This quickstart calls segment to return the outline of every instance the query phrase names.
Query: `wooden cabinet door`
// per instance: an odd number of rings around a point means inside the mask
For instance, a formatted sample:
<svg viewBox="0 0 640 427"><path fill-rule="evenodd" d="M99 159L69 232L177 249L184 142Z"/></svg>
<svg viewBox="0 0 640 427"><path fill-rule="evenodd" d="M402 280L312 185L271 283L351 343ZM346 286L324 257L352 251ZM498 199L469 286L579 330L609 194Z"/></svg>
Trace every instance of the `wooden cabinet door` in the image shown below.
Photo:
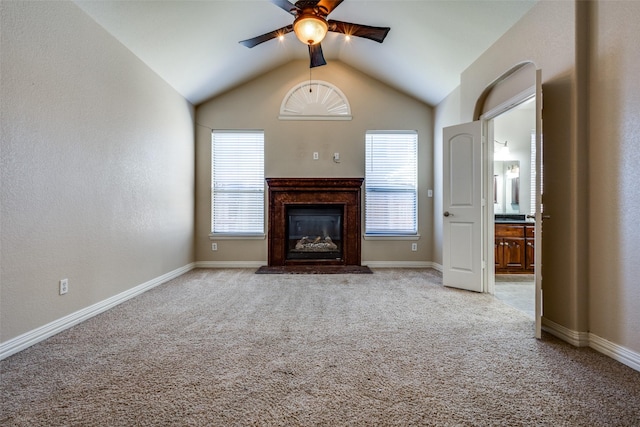
<svg viewBox="0 0 640 427"><path fill-rule="evenodd" d="M535 240L532 238L526 238L525 241L525 269L533 273L535 265L534 259L535 261Z"/></svg>
<svg viewBox="0 0 640 427"><path fill-rule="evenodd" d="M535 227L528 224L525 228L525 269L529 272L534 272L535 262Z"/></svg>
<svg viewBox="0 0 640 427"><path fill-rule="evenodd" d="M498 237L494 238L494 247L495 253L494 257L495 263L495 269L497 272L501 271L504 267L504 262L503 251L502 249L504 244L502 239Z"/></svg>
<svg viewBox="0 0 640 427"><path fill-rule="evenodd" d="M495 229L494 247L495 255L495 273L528 273L534 270L534 256L535 252L534 235L534 230L532 226L526 226L514 224L496 224Z"/></svg>
<svg viewBox="0 0 640 427"><path fill-rule="evenodd" d="M503 254L505 267L509 270L524 270L525 266L525 238L504 238Z"/></svg>
<svg viewBox="0 0 640 427"><path fill-rule="evenodd" d="M509 273L516 273L524 271L526 258L525 249L525 239L521 238L495 238L495 266L496 272Z"/></svg>

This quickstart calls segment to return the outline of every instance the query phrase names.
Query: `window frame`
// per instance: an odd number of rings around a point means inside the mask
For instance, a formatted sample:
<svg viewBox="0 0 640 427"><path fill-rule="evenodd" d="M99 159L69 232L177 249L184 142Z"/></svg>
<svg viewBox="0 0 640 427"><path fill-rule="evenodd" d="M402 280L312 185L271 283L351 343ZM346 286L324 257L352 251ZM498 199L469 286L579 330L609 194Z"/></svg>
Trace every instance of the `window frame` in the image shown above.
<svg viewBox="0 0 640 427"><path fill-rule="evenodd" d="M266 193L265 175L264 171L265 167L264 159L265 155L265 135L264 130L246 129L235 129L231 130L219 129L213 129L211 136L211 215L210 232L209 236L211 240L218 240L231 239L235 240L248 239L264 239L266 235L266 225L265 221L266 217L265 207ZM227 190L216 190L216 160L215 158L216 154L215 139L216 135L230 135L235 133L240 139L242 135L250 135L254 138L256 134L261 134L261 152L255 157L251 157L247 166L256 165L256 159L261 165L261 171L258 172L257 176L251 177L255 182L253 189L249 188L242 189L239 185L235 189ZM248 231L237 230L223 231L215 231L216 205L216 191L219 193L236 194L240 195L257 194L261 196L258 201L251 205L255 212L260 212L256 219L259 219L259 229ZM233 160L236 170L238 165L238 158L228 159ZM226 141L226 143L233 143L237 144L240 141ZM247 156L240 159L247 160ZM262 185L257 185L259 180ZM228 152L225 155L229 156Z"/></svg>
<svg viewBox="0 0 640 427"><path fill-rule="evenodd" d="M365 199L364 208L364 236L365 240L416 240L420 238L419 229L419 221L418 208L419 202L418 179L418 155L419 151L418 134L417 130L367 130L365 136L365 182L364 195ZM391 186L389 187L370 187L371 179L367 177L370 173L370 144L373 142L369 139L376 135L402 135L404 139L408 135L413 135L414 153L414 157L412 161L413 169L413 175L411 185L400 188ZM390 229L386 231L379 229L371 229L367 220L369 215L370 208L368 207L371 198L370 193L382 192L397 193L411 193L413 197L413 229ZM377 188L377 190L372 190L369 188Z"/></svg>

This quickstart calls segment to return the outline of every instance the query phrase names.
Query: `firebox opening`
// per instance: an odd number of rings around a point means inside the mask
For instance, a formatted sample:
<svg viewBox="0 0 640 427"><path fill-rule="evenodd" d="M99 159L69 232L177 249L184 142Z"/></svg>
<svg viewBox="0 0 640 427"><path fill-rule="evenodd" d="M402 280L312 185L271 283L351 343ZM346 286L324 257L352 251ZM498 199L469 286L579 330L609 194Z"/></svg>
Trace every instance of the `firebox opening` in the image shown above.
<svg viewBox="0 0 640 427"><path fill-rule="evenodd" d="M342 258L342 245L343 241L342 226L343 206L326 205L312 205L308 206L293 206L287 207L287 226L288 244L287 259L303 260L308 259L325 259L338 260Z"/></svg>

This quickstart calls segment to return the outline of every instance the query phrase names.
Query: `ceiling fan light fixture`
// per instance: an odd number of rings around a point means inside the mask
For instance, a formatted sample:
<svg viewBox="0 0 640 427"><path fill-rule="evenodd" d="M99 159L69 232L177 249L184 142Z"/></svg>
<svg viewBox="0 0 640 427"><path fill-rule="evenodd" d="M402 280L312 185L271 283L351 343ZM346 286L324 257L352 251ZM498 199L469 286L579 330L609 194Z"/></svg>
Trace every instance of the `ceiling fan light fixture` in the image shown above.
<svg viewBox="0 0 640 427"><path fill-rule="evenodd" d="M268 0L273 4L282 9L288 14L295 17L293 23L276 30L238 42L248 48L252 48L260 44L289 33L294 32L299 40L308 47L310 62L310 68L326 65L326 61L320 44L325 38L328 31L345 35L345 44L352 37L363 38L382 43L390 30L390 27L377 27L327 19L328 15L344 1L342 0L298 0L292 3L295 0Z"/></svg>
<svg viewBox="0 0 640 427"><path fill-rule="evenodd" d="M293 25L293 29L298 39L303 43L309 45L315 45L321 42L325 37L328 31L328 25L325 20L315 15L309 14L302 14L296 18Z"/></svg>

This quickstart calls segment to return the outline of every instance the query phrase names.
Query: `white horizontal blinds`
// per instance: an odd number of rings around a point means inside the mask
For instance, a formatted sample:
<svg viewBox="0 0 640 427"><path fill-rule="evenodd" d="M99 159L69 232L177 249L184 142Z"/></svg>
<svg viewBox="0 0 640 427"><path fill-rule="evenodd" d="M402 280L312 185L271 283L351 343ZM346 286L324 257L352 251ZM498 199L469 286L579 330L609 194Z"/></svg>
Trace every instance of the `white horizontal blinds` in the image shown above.
<svg viewBox="0 0 640 427"><path fill-rule="evenodd" d="M536 208L536 134L534 129L531 133L530 146L530 209L530 214L535 216Z"/></svg>
<svg viewBox="0 0 640 427"><path fill-rule="evenodd" d="M264 131L213 131L212 136L212 233L217 234L249 235L264 234Z"/></svg>
<svg viewBox="0 0 640 427"><path fill-rule="evenodd" d="M417 133L413 131L402 131L392 132L372 131L366 133L365 150L365 234L394 235L417 234Z"/></svg>

